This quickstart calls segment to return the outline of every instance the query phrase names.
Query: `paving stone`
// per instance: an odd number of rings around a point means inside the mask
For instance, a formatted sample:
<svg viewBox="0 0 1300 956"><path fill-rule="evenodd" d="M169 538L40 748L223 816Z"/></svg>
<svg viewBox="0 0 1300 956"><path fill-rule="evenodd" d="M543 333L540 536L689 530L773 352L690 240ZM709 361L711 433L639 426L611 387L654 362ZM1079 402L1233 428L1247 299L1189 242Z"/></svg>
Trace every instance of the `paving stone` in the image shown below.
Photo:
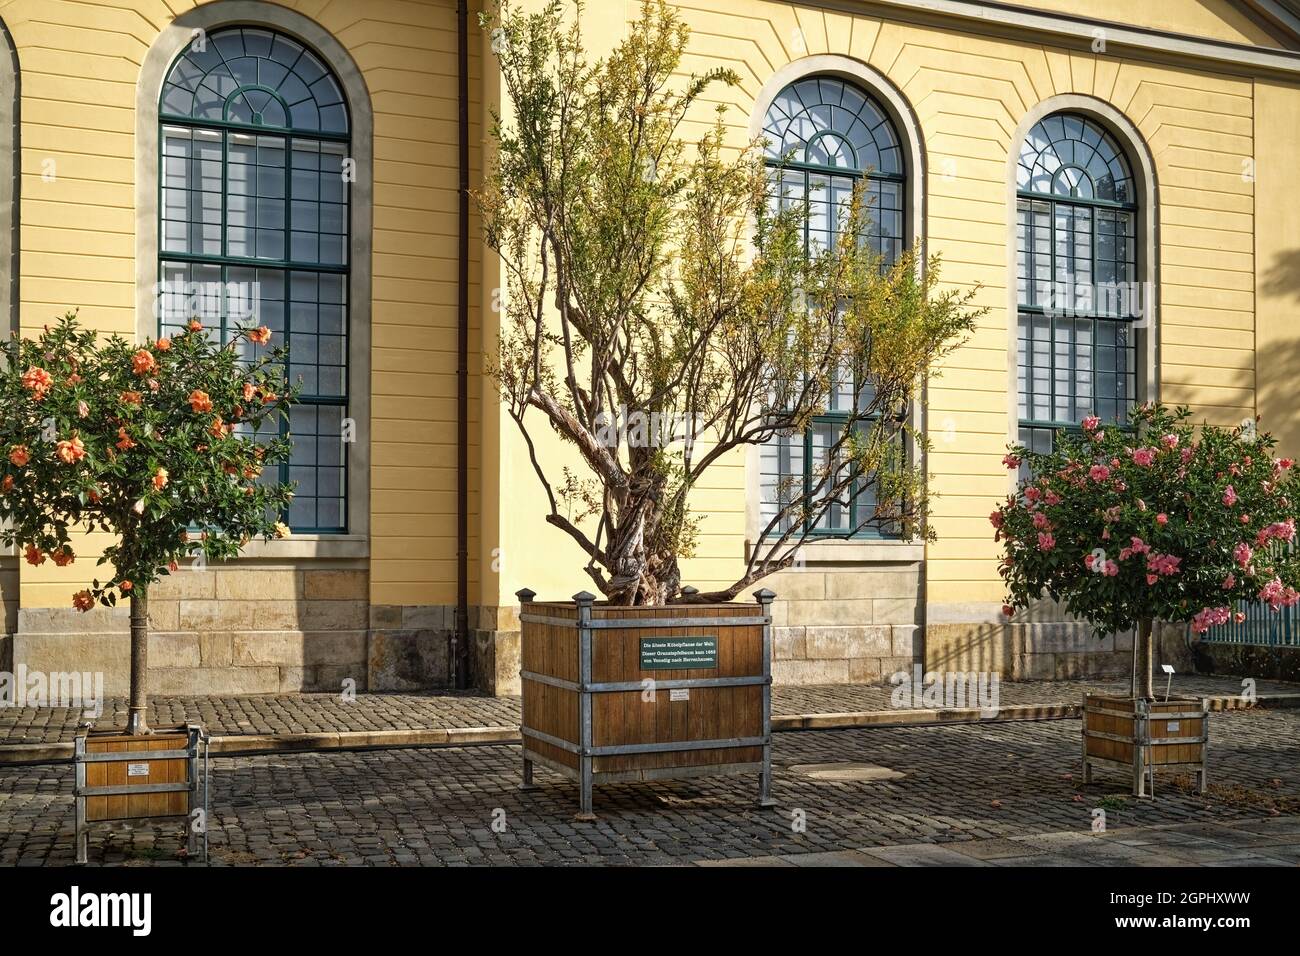
<svg viewBox="0 0 1300 956"><path fill-rule="evenodd" d="M1124 795L1122 776L1083 789L1078 768L1078 722L1070 720L777 734L774 745L774 809L754 807L754 776L600 786L595 798L596 824L576 824L576 787L554 774L538 770L536 791L519 792L519 750L513 746L287 754L214 759L209 818L213 865L728 865L817 866L857 862L908 865L1231 865L1246 859L1300 863L1300 786L1278 771L1300 763L1300 710L1275 710L1213 715L1210 728L1216 779L1232 790L1202 796L1166 784L1155 800L1126 800L1117 812L1125 824L1101 836L1090 833L1091 810L1103 797ZM470 696L367 695L346 706L334 695L288 695L265 698L193 699L211 722L262 730L270 724L311 730L397 720L508 723L513 703ZM0 864L63 865L72 862L73 803L71 767L0 767ZM95 863L141 865L179 864L180 837L175 826L147 826L126 833L93 831L89 856ZM891 780L813 780L792 767L848 763L887 767L906 776ZM154 715L179 723L187 701L159 698ZM493 830L493 812L505 811L506 832ZM794 827L799 809L807 826Z"/></svg>
<svg viewBox="0 0 1300 956"><path fill-rule="evenodd" d="M871 848L863 851L864 854L874 856L886 862L899 866L988 866L986 862L949 848L927 844L913 844L900 846Z"/></svg>
<svg viewBox="0 0 1300 956"><path fill-rule="evenodd" d="M720 860L706 860L696 861L696 866L708 867L794 867L790 857L764 856L747 858L743 857Z"/></svg>
<svg viewBox="0 0 1300 956"><path fill-rule="evenodd" d="M801 867L888 867L897 865L861 850L844 850L794 855L783 857L793 865Z"/></svg>
<svg viewBox="0 0 1300 956"><path fill-rule="evenodd" d="M1002 838L992 838L962 842L955 842L950 845L953 850L978 859L991 861L1012 858L1022 858L1027 855L1034 856L1047 853L1047 850L1034 847L1018 841Z"/></svg>

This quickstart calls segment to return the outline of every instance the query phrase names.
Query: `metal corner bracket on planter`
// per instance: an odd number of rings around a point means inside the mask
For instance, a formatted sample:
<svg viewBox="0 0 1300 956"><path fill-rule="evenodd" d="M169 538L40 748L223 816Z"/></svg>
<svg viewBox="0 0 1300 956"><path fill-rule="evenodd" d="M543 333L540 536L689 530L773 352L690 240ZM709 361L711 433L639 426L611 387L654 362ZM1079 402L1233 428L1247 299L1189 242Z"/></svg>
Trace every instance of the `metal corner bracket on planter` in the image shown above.
<svg viewBox="0 0 1300 956"><path fill-rule="evenodd" d="M531 589L520 592L523 777L522 789L532 789L535 763L580 783L580 820L594 820L592 790L598 784L758 772L760 806L771 807L771 681L773 592L764 588L754 593L758 606L739 604L688 604L632 607L597 604L594 595L582 591L569 602L538 602Z"/></svg>
<svg viewBox="0 0 1300 956"><path fill-rule="evenodd" d="M1154 797L1154 771L1188 773L1197 776L1199 793L1205 793L1207 786L1207 757L1209 724L1208 701L1202 698L1178 697L1156 700L1085 693L1081 704L1084 784L1091 784L1094 768L1098 766L1119 768L1131 773L1133 796L1144 797L1148 781Z"/></svg>
<svg viewBox="0 0 1300 956"><path fill-rule="evenodd" d="M184 820L187 852L192 859L201 850L204 863L208 860L207 814L209 737L198 724L188 724L132 735L116 730L84 730L76 736L74 747L75 787L76 863L87 863L88 828L91 823L120 824Z"/></svg>

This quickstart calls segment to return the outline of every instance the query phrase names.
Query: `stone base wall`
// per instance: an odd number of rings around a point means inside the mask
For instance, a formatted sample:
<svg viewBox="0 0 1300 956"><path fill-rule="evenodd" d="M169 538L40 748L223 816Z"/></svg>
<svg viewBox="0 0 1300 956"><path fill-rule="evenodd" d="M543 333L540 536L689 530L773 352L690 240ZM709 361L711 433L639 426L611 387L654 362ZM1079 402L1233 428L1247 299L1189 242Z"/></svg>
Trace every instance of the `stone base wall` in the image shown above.
<svg viewBox="0 0 1300 956"><path fill-rule="evenodd" d="M1132 633L1095 638L1089 625L1063 622L1043 623L971 624L932 624L925 629L925 671L997 673L1005 680L1065 680L1092 677L1109 677L1128 673L1131 667Z"/></svg>
<svg viewBox="0 0 1300 956"><path fill-rule="evenodd" d="M521 663L521 637L518 607L495 607L486 606L470 608L470 676L472 686L493 696L516 696L522 693L519 674Z"/></svg>
<svg viewBox="0 0 1300 956"><path fill-rule="evenodd" d="M1196 673L1214 674L1253 678L1257 680L1265 679L1300 682L1300 647L1275 647L1256 645L1238 645L1198 642L1191 647Z"/></svg>
<svg viewBox="0 0 1300 956"><path fill-rule="evenodd" d="M451 662L451 647L455 629L455 606L387 606L375 605L370 607L370 630L368 634L366 664L367 680L366 689L373 691L410 691L452 687Z"/></svg>
<svg viewBox="0 0 1300 956"><path fill-rule="evenodd" d="M923 564L902 561L896 564L877 564L868 569L816 565L782 572L761 582L778 595L773 604L773 680L775 685L791 685L886 682L897 671L911 672L913 663L921 661Z"/></svg>
<svg viewBox="0 0 1300 956"><path fill-rule="evenodd" d="M446 687L454 608L370 606L368 572L364 567L304 567L241 565L199 571L184 571L161 579L150 588L150 693L166 695L417 690ZM82 613L70 608L25 608L17 611L9 671L20 665L44 672L87 671L104 673L105 693L118 696L129 691L129 609L124 606Z"/></svg>
<svg viewBox="0 0 1300 956"><path fill-rule="evenodd" d="M14 555L0 556L0 602L3 608L3 627L0 627L0 671L9 672L13 671L12 650L12 638L17 626L19 584L18 559Z"/></svg>
<svg viewBox="0 0 1300 956"><path fill-rule="evenodd" d="M958 623L930 624L925 630L925 671L998 673L1005 680L1064 680L1125 677L1132 673L1133 632L1129 631L1097 638L1089 625L1075 622L1043 621L1022 623ZM1189 672L1191 661L1182 642L1182 626L1158 624L1155 630L1155 664L1170 663L1183 673Z"/></svg>

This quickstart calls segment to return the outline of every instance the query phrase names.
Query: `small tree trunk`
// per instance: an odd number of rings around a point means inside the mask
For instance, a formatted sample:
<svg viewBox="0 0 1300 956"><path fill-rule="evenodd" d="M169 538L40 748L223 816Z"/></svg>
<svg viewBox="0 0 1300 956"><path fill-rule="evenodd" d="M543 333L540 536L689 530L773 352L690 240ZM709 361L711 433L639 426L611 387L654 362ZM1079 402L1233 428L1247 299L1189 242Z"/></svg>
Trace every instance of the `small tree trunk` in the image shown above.
<svg viewBox="0 0 1300 956"><path fill-rule="evenodd" d="M1137 654L1135 663L1136 669L1134 680L1138 692L1134 695L1149 699L1153 697L1153 680L1152 676L1153 662L1152 620L1144 617L1139 623L1138 633L1136 637Z"/></svg>
<svg viewBox="0 0 1300 956"><path fill-rule="evenodd" d="M131 666L130 679L130 696L127 727L127 734L148 734L147 719L147 692L146 688L148 659L148 624L147 595L143 590L133 591L130 600Z"/></svg>

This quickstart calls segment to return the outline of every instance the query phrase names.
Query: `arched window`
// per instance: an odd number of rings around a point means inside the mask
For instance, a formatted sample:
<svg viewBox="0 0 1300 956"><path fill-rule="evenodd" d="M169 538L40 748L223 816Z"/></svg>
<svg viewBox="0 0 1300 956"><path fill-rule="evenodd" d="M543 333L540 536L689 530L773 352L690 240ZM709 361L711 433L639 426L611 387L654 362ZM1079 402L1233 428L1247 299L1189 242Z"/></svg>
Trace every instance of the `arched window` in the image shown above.
<svg viewBox="0 0 1300 956"><path fill-rule="evenodd" d="M872 220L866 238L888 265L901 255L905 240L906 170L899 136L886 112L870 95L847 80L832 76L812 76L793 82L778 93L765 115L763 130L775 201L785 205L807 203L805 247L810 253L835 241L840 217L858 183L865 179ZM820 469L855 411L868 401L869 383L854 382L849 374L832 389L829 405L803 435L776 436L760 451L761 523L765 529L784 503L804 495L817 496ZM867 488L847 508L833 503L808 533L840 536L854 532L875 509L875 497ZM862 534L880 536L874 527Z"/></svg>
<svg viewBox="0 0 1300 956"><path fill-rule="evenodd" d="M321 58L293 38L267 28L228 27L195 39L175 60L167 74L160 100L159 278L163 293L158 335L173 334L197 313L214 336L228 337L239 326L266 325L289 350L289 378L302 384L301 404L293 409L289 428L294 444L291 460L267 480L296 481L295 499L283 519L297 532L343 533L348 527L345 422L348 412L350 118L342 87Z"/></svg>
<svg viewBox="0 0 1300 956"><path fill-rule="evenodd" d="M1037 451L1050 451L1056 430L1077 426L1082 418L1093 413L1106 421L1123 420L1137 399L1138 369L1135 322L1144 310L1137 275L1137 189L1130 162L1109 132L1082 114L1066 113L1051 114L1034 125L1022 143L1017 168L1018 409L1020 442Z"/></svg>

